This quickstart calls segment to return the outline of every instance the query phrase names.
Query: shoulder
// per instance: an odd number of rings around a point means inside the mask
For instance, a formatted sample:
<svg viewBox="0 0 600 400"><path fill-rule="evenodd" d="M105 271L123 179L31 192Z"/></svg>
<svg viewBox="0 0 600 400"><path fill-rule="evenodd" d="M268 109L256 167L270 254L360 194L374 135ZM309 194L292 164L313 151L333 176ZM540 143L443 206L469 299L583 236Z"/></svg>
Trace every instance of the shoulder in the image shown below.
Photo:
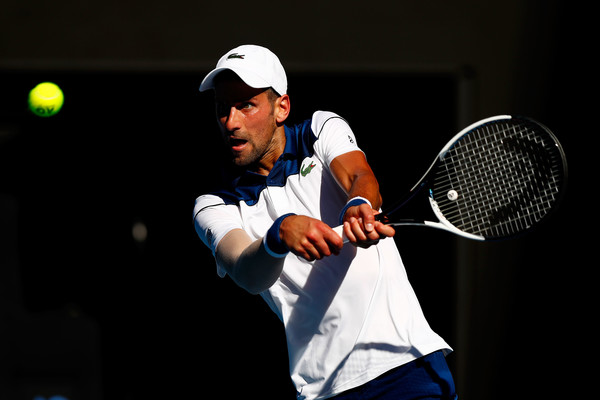
<svg viewBox="0 0 600 400"><path fill-rule="evenodd" d="M196 199L195 206L195 213L200 212L203 208L219 206L238 206L242 201L248 205L254 205L258 200L260 194L267 186L265 177L260 175L249 172L244 172L228 184L224 185L222 188L200 196Z"/></svg>
<svg viewBox="0 0 600 400"><path fill-rule="evenodd" d="M226 201L223 197L217 195L211 194L205 194L196 198L194 206L193 215L195 220L202 213L209 215L211 214L205 212L209 210L221 209L231 203L230 201Z"/></svg>
<svg viewBox="0 0 600 400"><path fill-rule="evenodd" d="M243 225L237 206L226 203L221 197L211 194L208 194L197 197L194 208L194 223L196 231L201 239L214 253L219 242L227 233L234 229L242 229Z"/></svg>
<svg viewBox="0 0 600 400"><path fill-rule="evenodd" d="M314 133L317 138L322 134L325 129L336 128L350 128L346 120L337 114L329 111L316 111L313 115L311 119L311 129Z"/></svg>
<svg viewBox="0 0 600 400"><path fill-rule="evenodd" d="M325 111L318 111L313 114L311 121L311 129L314 133L316 139L315 146L315 151L320 154L325 163L329 166L333 159L342 154L353 151L360 150L357 145L356 138L347 121L336 113Z"/></svg>
<svg viewBox="0 0 600 400"><path fill-rule="evenodd" d="M333 112L320 110L314 112L311 117L299 123L286 127L296 136L303 137L311 135L318 138L326 126L328 128L333 127L339 127L343 126L348 128L349 126L346 120L339 115Z"/></svg>
<svg viewBox="0 0 600 400"><path fill-rule="evenodd" d="M340 136L344 138L350 138L354 141L354 136L346 120L337 114L329 111L315 111L310 118L291 126L286 126L286 132L288 139L291 143L291 147L288 147L287 151L301 153L308 152L312 152L313 146L324 138L331 137Z"/></svg>

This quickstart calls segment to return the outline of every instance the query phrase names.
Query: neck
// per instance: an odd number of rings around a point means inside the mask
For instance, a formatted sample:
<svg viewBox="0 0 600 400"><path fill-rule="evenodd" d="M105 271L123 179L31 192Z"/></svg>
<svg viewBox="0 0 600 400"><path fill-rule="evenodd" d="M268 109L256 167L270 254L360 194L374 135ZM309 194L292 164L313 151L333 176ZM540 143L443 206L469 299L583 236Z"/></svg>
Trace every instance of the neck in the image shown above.
<svg viewBox="0 0 600 400"><path fill-rule="evenodd" d="M275 164L284 151L286 143L285 127L282 125L277 128L268 148L261 158L255 165L249 168L250 171L267 176L273 168Z"/></svg>

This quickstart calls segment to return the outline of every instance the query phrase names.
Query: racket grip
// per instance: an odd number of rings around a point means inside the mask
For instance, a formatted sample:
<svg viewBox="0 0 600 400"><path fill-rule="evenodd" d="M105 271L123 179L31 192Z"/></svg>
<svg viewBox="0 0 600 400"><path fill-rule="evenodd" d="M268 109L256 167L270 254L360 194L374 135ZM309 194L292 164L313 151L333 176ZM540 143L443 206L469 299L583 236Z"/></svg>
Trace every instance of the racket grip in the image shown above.
<svg viewBox="0 0 600 400"><path fill-rule="evenodd" d="M339 225L339 226L332 228L338 235L342 237L344 244L349 242L349 240L346 236L343 231L343 225Z"/></svg>

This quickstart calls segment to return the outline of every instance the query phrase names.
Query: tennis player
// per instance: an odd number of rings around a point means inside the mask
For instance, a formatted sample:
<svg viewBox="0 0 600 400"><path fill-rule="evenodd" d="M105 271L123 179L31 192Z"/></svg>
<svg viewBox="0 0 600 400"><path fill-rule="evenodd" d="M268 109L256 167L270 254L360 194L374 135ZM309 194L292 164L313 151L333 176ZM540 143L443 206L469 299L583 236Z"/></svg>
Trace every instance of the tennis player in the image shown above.
<svg viewBox="0 0 600 400"><path fill-rule="evenodd" d="M293 126L285 125L291 106L285 71L277 56L263 46L244 45L227 52L201 83L200 91L214 90L218 123L234 163L245 171L228 188L196 198L194 220L197 233L215 256L218 276L230 276L241 288L261 296L284 324L288 348L290 374L299 399L456 399L454 383L444 357L452 349L428 325L409 282L393 237L394 229L374 220L382 203L377 181L347 122L332 112L316 111L309 120ZM349 243L345 243L331 228L342 224ZM248 393L258 398L261 393Z"/></svg>

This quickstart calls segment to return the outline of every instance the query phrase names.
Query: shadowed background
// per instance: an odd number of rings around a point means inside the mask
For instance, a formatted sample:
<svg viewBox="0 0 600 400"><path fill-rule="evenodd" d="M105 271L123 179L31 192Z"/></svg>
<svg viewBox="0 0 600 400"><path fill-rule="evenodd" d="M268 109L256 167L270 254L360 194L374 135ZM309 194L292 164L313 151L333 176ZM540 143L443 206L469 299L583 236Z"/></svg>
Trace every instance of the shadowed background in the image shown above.
<svg viewBox="0 0 600 400"><path fill-rule="evenodd" d="M597 141L590 126L597 80L589 49L595 42L583 11L561 1L391 1L368 4L350 1L309 1L282 4L216 3L184 1L86 1L26 2L7 0L0 15L0 359L0 399L30 399L61 394L70 399L203 398L207 392L254 399L293 399L282 327L259 297L246 294L228 279L218 279L211 254L195 235L191 218L194 198L218 185L226 162L213 115L211 95L197 93L200 81L225 51L242 43L266 45L279 56L288 73L293 121L303 120L318 108L337 112L349 121L379 178L385 201L403 193L421 176L443 144L462 127L484 117L505 113L531 116L551 128L565 147L570 169L569 193L558 213L533 234L510 242L483 244L456 238L447 233L408 227L398 232L397 239L410 278L431 324L455 349L449 360L462 399L541 398L575 397L589 393L585 383L592 371L586 370L593 302L591 249L593 234L586 233L576 195L587 184L586 164ZM65 91L65 108L56 116L45 120L27 112L26 93L40 81L54 81Z"/></svg>

